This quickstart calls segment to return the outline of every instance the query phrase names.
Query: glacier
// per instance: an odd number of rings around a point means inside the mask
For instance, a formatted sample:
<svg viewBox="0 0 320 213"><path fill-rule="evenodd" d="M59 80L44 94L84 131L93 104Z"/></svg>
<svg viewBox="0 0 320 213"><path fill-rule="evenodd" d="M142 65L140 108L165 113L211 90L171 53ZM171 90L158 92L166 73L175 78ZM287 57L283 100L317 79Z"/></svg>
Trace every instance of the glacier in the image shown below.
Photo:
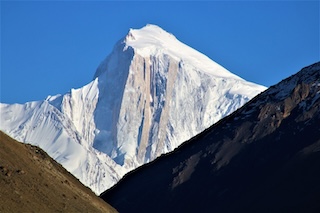
<svg viewBox="0 0 320 213"><path fill-rule="evenodd" d="M99 194L117 183L125 174L141 165L151 161L162 154L172 151L182 143L204 130L222 118L233 112L259 93L264 91L266 87L247 81L233 74L203 54L182 43L173 35L155 25L149 24L140 29L130 29L127 35L116 43L112 52L98 67L91 82L81 88L73 89L63 95L48 96L45 100L30 102L23 104L0 104L0 129L17 140L39 146L97 194Z"/></svg>

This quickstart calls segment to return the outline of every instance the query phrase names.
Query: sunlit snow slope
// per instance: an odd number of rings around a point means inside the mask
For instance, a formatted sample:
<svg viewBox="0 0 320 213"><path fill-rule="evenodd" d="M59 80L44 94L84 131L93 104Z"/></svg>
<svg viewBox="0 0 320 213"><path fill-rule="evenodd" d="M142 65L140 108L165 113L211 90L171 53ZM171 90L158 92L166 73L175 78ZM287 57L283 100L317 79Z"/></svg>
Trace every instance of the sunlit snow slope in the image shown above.
<svg viewBox="0 0 320 213"><path fill-rule="evenodd" d="M38 145L45 150L86 185L98 194L115 184L125 173L153 159L162 154L172 150L186 140L202 131L223 117L231 113L266 88L256 84L248 82L231 73L207 57L177 40L174 36L154 25L148 25L138 30L131 29L126 37L116 44L113 51L101 64L95 73L93 81L81 88L75 89L64 95L50 96L45 101L30 102L22 105L16 104L9 105L5 104L0 104L1 116L0 129L19 141Z"/></svg>

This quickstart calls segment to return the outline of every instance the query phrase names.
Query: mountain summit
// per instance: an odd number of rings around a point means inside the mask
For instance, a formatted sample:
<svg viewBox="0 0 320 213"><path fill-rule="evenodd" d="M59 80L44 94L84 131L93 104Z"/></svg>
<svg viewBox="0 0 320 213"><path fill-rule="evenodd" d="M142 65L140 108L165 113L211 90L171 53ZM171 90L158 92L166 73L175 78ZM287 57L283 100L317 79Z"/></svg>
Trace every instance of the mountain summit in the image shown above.
<svg viewBox="0 0 320 213"><path fill-rule="evenodd" d="M119 44L115 47L119 47L124 53L128 48L133 50L137 54L143 57L148 58L151 56L159 56L164 54L169 56L177 61L192 65L203 72L207 72L218 77L222 77L240 79L239 77L233 74L203 54L181 42L173 35L167 32L158 26L149 24L144 27L140 29L130 29L127 35L117 43ZM99 76L101 71L106 69L98 69L98 71L95 75L95 77Z"/></svg>
<svg viewBox="0 0 320 213"><path fill-rule="evenodd" d="M230 72L200 53L177 40L173 35L154 25L149 25L137 30L131 29L128 34L115 45L112 52L100 65L96 71L92 82L79 89L73 89L65 95L50 96L44 101L29 102L25 104L1 104L0 129L19 141L38 145L84 183L97 193L101 192L112 186L127 172L141 165L154 159L162 154L173 150L183 142L204 130L222 118L234 111L266 88L256 84L248 82Z"/></svg>

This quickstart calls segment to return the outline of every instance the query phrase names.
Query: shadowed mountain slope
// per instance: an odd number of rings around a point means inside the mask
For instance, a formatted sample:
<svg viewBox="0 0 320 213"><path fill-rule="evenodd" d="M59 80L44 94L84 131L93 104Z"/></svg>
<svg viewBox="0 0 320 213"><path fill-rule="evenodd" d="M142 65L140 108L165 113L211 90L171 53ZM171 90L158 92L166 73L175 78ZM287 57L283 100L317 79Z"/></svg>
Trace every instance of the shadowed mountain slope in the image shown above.
<svg viewBox="0 0 320 213"><path fill-rule="evenodd" d="M52 159L41 149L33 145L19 143L0 131L0 212L117 212L116 210L96 196L90 189L81 184L78 180Z"/></svg>
<svg viewBox="0 0 320 213"><path fill-rule="evenodd" d="M117 185L100 196L121 212L320 212L320 76L320 62L303 69L299 72L267 90L250 101L243 107L185 143L171 153L163 156L151 163L147 164L125 176Z"/></svg>

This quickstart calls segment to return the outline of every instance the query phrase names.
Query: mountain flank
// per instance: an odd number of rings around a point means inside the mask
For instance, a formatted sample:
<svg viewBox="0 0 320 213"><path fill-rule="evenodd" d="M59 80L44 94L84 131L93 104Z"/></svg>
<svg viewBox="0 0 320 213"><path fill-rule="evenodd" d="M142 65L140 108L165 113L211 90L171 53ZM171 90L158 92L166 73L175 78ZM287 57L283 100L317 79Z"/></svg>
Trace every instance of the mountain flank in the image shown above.
<svg viewBox="0 0 320 213"><path fill-rule="evenodd" d="M99 198L88 188L83 185L73 176L68 172L59 164L52 159L40 148L29 144L23 144L14 140L7 135L0 131L0 212L111 212L117 212L116 210Z"/></svg>
<svg viewBox="0 0 320 213"><path fill-rule="evenodd" d="M320 61L303 69L296 74L282 81L254 98L238 110L191 139L169 154L165 155L125 176L119 183L100 196L121 212L247 212L320 212L320 67Z"/></svg>

